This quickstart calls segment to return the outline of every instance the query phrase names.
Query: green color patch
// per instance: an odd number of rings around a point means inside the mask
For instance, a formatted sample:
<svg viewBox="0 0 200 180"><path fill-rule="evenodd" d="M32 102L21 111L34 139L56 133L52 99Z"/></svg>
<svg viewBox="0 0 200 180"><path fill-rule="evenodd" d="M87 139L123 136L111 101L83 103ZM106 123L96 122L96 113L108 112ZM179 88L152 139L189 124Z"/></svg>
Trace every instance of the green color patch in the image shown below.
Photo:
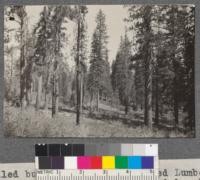
<svg viewBox="0 0 200 180"><path fill-rule="evenodd" d="M115 156L115 168L118 169L128 169L128 157L126 156Z"/></svg>

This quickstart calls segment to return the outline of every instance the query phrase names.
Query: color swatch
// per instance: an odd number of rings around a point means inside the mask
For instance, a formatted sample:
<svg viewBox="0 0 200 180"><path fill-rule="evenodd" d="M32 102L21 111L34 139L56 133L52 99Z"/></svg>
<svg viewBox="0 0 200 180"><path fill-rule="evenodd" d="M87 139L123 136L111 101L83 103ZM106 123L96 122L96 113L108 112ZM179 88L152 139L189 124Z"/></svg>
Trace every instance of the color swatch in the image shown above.
<svg viewBox="0 0 200 180"><path fill-rule="evenodd" d="M152 156L147 156L149 157L143 156L84 156L70 157L54 156L50 157L45 156L37 158L38 158L39 168L40 169L91 169L154 169L154 157Z"/></svg>
<svg viewBox="0 0 200 180"><path fill-rule="evenodd" d="M116 156L120 155L125 156L158 156L158 145L156 144L120 144L115 143L111 144L36 144L35 147L35 156L111 156Z"/></svg>
<svg viewBox="0 0 200 180"><path fill-rule="evenodd" d="M158 152L157 145L145 145L137 144L134 146L130 144L100 144L96 145L92 144L87 145L83 144L51 144L47 145L45 144L39 145L35 145L36 165L37 169L77 169L81 170L94 169L103 169L107 170L122 169L154 169L155 162L155 157ZM149 151L146 150L148 147Z"/></svg>
<svg viewBox="0 0 200 180"><path fill-rule="evenodd" d="M102 169L115 169L115 157L113 156L103 156L102 159Z"/></svg>

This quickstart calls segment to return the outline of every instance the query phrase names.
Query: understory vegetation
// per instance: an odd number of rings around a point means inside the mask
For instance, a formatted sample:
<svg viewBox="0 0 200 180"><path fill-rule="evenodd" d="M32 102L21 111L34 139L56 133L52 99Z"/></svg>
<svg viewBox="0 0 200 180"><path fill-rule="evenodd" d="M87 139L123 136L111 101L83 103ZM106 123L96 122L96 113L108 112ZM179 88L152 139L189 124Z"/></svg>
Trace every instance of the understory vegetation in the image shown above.
<svg viewBox="0 0 200 180"><path fill-rule="evenodd" d="M10 137L16 137L14 136L23 137L168 137L166 138L175 137L193 137L193 133L188 134L180 130L176 130L172 128L167 129L165 126L161 127L156 127L151 130L144 126L141 119L138 123L137 119L127 122L128 120L121 121L121 118L117 120L116 117L109 119L111 117L105 114L101 117L96 114L84 115L81 119L82 123L78 126L76 124L74 120L76 115L72 112L62 112L53 118L51 116L51 111L45 110L47 111L42 110L36 113L34 109L29 107L25 110L21 112L15 107L5 107L5 111L4 132L5 136ZM142 113L138 111L138 116L142 115Z"/></svg>

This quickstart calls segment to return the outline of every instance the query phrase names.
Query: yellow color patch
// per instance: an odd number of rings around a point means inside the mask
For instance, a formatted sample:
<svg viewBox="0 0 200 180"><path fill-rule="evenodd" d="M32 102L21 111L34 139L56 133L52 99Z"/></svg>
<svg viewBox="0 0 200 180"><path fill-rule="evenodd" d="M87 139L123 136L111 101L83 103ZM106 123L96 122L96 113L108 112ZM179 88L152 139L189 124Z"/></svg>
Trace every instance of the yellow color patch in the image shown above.
<svg viewBox="0 0 200 180"><path fill-rule="evenodd" d="M102 159L102 169L115 169L115 156L103 156Z"/></svg>

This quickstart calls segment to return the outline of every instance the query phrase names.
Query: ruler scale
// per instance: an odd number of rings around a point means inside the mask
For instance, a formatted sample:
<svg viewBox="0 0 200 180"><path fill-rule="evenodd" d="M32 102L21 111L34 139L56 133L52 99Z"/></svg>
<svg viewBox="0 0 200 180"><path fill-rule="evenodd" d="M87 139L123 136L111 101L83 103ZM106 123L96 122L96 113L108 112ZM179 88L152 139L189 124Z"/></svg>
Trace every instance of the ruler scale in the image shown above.
<svg viewBox="0 0 200 180"><path fill-rule="evenodd" d="M89 179L96 180L100 180L104 179L109 180L135 180L139 179L144 180L157 180L159 176L155 176L155 175L154 171L148 171L144 172L138 171L139 172L133 171L129 172L125 172L121 170L114 170L112 173L111 170L107 170L107 172L106 173L102 171L96 170L82 170L85 172L81 174L81 172L75 170L71 171L67 170L68 171L62 170L54 170L48 171L42 170L38 170L37 173L37 180L61 180L66 180L64 179L71 180L85 180Z"/></svg>
<svg viewBox="0 0 200 180"><path fill-rule="evenodd" d="M96 145L92 144L86 145L88 144L36 144L35 147L35 162L37 173L37 180L158 180L158 144L98 144Z"/></svg>

